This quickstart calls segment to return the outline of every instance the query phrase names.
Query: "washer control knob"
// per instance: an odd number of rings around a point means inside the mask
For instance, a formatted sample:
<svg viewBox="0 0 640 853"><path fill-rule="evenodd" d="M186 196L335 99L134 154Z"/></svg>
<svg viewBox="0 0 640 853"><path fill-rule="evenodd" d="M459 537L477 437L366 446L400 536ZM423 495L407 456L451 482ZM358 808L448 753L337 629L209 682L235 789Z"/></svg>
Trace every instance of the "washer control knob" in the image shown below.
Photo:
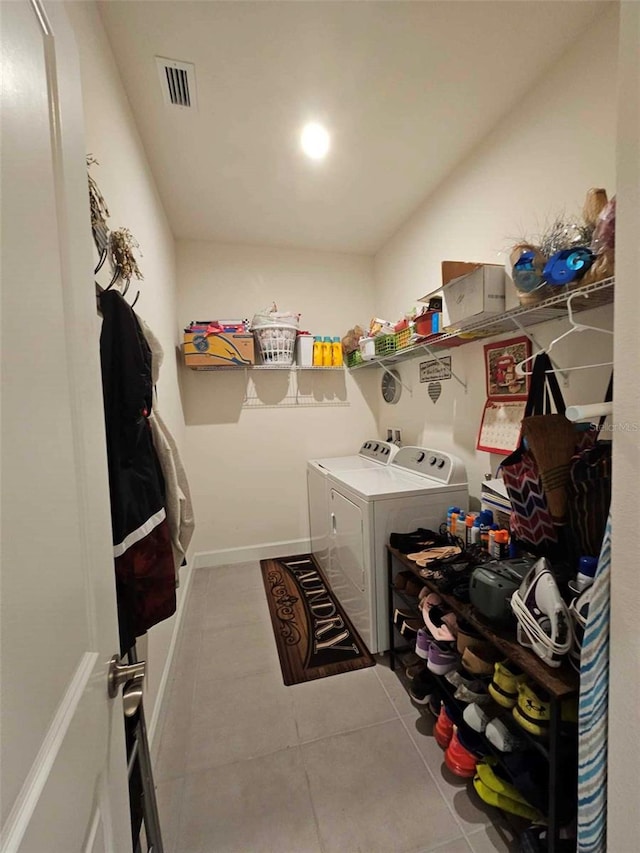
<svg viewBox="0 0 640 853"><path fill-rule="evenodd" d="M434 465L436 464L436 460L437 461L435 456L431 456L429 459L429 465L433 466Z"/></svg>
<svg viewBox="0 0 640 853"><path fill-rule="evenodd" d="M373 448L375 452L376 451L379 449L379 445L377 442Z"/></svg>
<svg viewBox="0 0 640 853"><path fill-rule="evenodd" d="M444 468L445 464L445 460L444 459L440 459L437 464L437 467L440 469Z"/></svg>
<svg viewBox="0 0 640 853"><path fill-rule="evenodd" d="M425 457L425 453L421 451L419 451L416 457L416 461L419 463L423 461Z"/></svg>

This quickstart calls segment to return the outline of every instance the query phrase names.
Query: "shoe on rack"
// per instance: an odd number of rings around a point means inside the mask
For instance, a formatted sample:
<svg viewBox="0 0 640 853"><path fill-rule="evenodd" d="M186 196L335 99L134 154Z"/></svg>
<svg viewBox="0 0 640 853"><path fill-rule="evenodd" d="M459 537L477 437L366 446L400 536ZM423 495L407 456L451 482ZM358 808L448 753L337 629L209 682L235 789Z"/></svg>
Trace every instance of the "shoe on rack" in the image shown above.
<svg viewBox="0 0 640 853"><path fill-rule="evenodd" d="M524 681L526 677L522 671L507 661L503 662L498 662L495 664L493 677L488 689L490 694L497 703L503 707L508 708L513 708L518 700L518 693L519 685Z"/></svg>
<svg viewBox="0 0 640 853"><path fill-rule="evenodd" d="M485 758L489 751L484 740L479 733L468 727L462 718L457 724L457 734L458 740L461 746L470 753L474 755L476 759Z"/></svg>
<svg viewBox="0 0 640 853"><path fill-rule="evenodd" d="M422 620L415 618L405 618L402 623L399 630L402 636L412 641L416 640L419 630L422 630L423 626Z"/></svg>
<svg viewBox="0 0 640 853"><path fill-rule="evenodd" d="M513 708L513 716L515 720L523 729L536 736L545 736L548 732L550 721L551 707L548 695L543 690L528 683L524 682L519 684L518 691L517 703Z"/></svg>
<svg viewBox="0 0 640 853"><path fill-rule="evenodd" d="M456 688L463 684L467 685L478 678L474 674L469 672L460 664L457 669L449 672L445 675L445 679L453 686Z"/></svg>
<svg viewBox="0 0 640 853"><path fill-rule="evenodd" d="M466 704L474 703L481 706L491 704L492 698L488 691L487 684L479 679L475 679L468 683L459 685L453 697Z"/></svg>
<svg viewBox="0 0 640 853"><path fill-rule="evenodd" d="M437 594L432 592L420 599L420 606L425 625L435 640L443 642L453 642L455 639L454 629L457 630L457 620L454 614L443 607L443 603L441 597Z"/></svg>
<svg viewBox="0 0 640 853"><path fill-rule="evenodd" d="M515 734L508 728L502 720L495 718L490 721L487 725L484 734L488 741L498 750L505 753L519 751L524 749L528 746L525 738Z"/></svg>
<svg viewBox="0 0 640 853"><path fill-rule="evenodd" d="M474 788L481 799L486 803L505 812L530 820L541 820L541 813L532 807L510 798L503 794L497 793L484 784L479 776L475 775L473 781Z"/></svg>
<svg viewBox="0 0 640 853"><path fill-rule="evenodd" d="M391 533L389 539L389 545L404 554L411 552L415 552L418 548L432 546L439 546L447 543L447 539L440 534L427 529L419 528L415 531L410 533Z"/></svg>
<svg viewBox="0 0 640 853"><path fill-rule="evenodd" d="M422 660L412 651L404 651L406 652L397 653L397 656L401 663L403 667L407 668L413 666Z"/></svg>
<svg viewBox="0 0 640 853"><path fill-rule="evenodd" d="M436 641L432 641L428 652L427 665L430 670L437 675L444 675L451 670L456 669L459 663L459 657L455 651L451 648L439 645Z"/></svg>
<svg viewBox="0 0 640 853"><path fill-rule="evenodd" d="M419 660L417 662L405 668L405 673L408 680L412 681L427 669L425 660Z"/></svg>
<svg viewBox="0 0 640 853"><path fill-rule="evenodd" d="M445 752L444 759L446 765L451 772L457 776L465 778L469 778L474 776L476 772L476 766L478 761L477 756L461 745L457 729L453 734Z"/></svg>
<svg viewBox="0 0 640 853"><path fill-rule="evenodd" d="M505 795L511 799L526 805L530 805L521 792L510 782L505 779L496 772L496 760L490 758L478 763L477 770L477 774L486 786L497 793Z"/></svg>
<svg viewBox="0 0 640 853"><path fill-rule="evenodd" d="M395 590L401 591L405 590L407 581L412 575L411 571L405 570L397 573L393 580L393 585Z"/></svg>
<svg viewBox="0 0 640 853"><path fill-rule="evenodd" d="M427 660L430 647L433 639L425 628L418 629L416 640L415 651L416 655L424 660Z"/></svg>
<svg viewBox="0 0 640 853"><path fill-rule="evenodd" d="M427 705L430 701L437 690L437 686L435 680L431 674L424 670L422 673L416 675L413 680L409 691L412 699L417 703L423 705Z"/></svg>
<svg viewBox="0 0 640 853"><path fill-rule="evenodd" d="M458 619L457 626L457 649L460 654L463 654L466 648L481 648L486 645L486 641L477 633L469 623L462 619Z"/></svg>
<svg viewBox="0 0 640 853"><path fill-rule="evenodd" d="M439 712L436 723L433 730L434 737L439 746L444 750L447 748L452 738L454 729L454 723L451 714L446 705L442 702Z"/></svg>
<svg viewBox="0 0 640 853"><path fill-rule="evenodd" d="M482 646L466 647L462 655L462 664L465 669L477 676L493 676L496 662L503 659L503 655L495 649L489 643Z"/></svg>
<svg viewBox="0 0 640 853"><path fill-rule="evenodd" d="M463 719L466 724L476 732L481 734L485 732L487 725L494 719L496 712L496 706L486 707L474 702L467 705L463 712Z"/></svg>
<svg viewBox="0 0 640 853"><path fill-rule="evenodd" d="M416 614L410 611L395 608L393 616L393 622L395 626L398 630L401 630L403 622L406 620L416 619Z"/></svg>

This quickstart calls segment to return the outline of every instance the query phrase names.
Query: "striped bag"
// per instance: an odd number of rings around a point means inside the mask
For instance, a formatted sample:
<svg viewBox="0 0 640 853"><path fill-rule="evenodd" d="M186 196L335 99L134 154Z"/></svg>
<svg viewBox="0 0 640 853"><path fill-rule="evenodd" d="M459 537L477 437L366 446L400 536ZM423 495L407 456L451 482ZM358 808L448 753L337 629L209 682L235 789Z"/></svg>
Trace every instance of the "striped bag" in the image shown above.
<svg viewBox="0 0 640 853"><path fill-rule="evenodd" d="M503 461L500 469L512 506L510 525L512 534L536 554L546 556L550 547L557 543L557 533L547 500L538 463L534 455L526 444L523 430L518 448ZM546 353L540 353L535 360L523 423L538 416L550 415L552 398L559 416L564 416L565 404L555 375L545 373L553 368Z"/></svg>

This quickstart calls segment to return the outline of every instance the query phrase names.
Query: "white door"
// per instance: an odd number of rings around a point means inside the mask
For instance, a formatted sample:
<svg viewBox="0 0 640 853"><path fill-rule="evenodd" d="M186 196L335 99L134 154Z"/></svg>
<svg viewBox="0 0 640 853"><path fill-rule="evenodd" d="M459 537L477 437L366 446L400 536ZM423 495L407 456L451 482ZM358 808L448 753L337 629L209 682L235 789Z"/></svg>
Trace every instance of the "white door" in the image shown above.
<svg viewBox="0 0 640 853"><path fill-rule="evenodd" d="M2 501L1 786L2 852L43 853L124 853L131 849L122 700L107 698L107 666L118 645L105 446L98 347L99 332L91 270L92 256L77 52L62 3L2 2L2 344L1 377Z"/></svg>

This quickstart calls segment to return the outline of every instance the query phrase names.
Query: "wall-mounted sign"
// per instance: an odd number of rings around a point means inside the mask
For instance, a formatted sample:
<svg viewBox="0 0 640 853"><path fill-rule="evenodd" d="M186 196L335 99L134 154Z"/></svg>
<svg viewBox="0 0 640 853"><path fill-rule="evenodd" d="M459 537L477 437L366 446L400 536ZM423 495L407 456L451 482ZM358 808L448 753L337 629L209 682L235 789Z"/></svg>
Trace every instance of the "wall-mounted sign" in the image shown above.
<svg viewBox="0 0 640 853"><path fill-rule="evenodd" d="M427 392L431 400L435 404L441 395L442 387L441 383L438 381L433 381L428 384Z"/></svg>
<svg viewBox="0 0 640 853"><path fill-rule="evenodd" d="M420 383L426 383L436 381L446 380L451 378L451 356L444 356L444 357L427 361L420 363Z"/></svg>

